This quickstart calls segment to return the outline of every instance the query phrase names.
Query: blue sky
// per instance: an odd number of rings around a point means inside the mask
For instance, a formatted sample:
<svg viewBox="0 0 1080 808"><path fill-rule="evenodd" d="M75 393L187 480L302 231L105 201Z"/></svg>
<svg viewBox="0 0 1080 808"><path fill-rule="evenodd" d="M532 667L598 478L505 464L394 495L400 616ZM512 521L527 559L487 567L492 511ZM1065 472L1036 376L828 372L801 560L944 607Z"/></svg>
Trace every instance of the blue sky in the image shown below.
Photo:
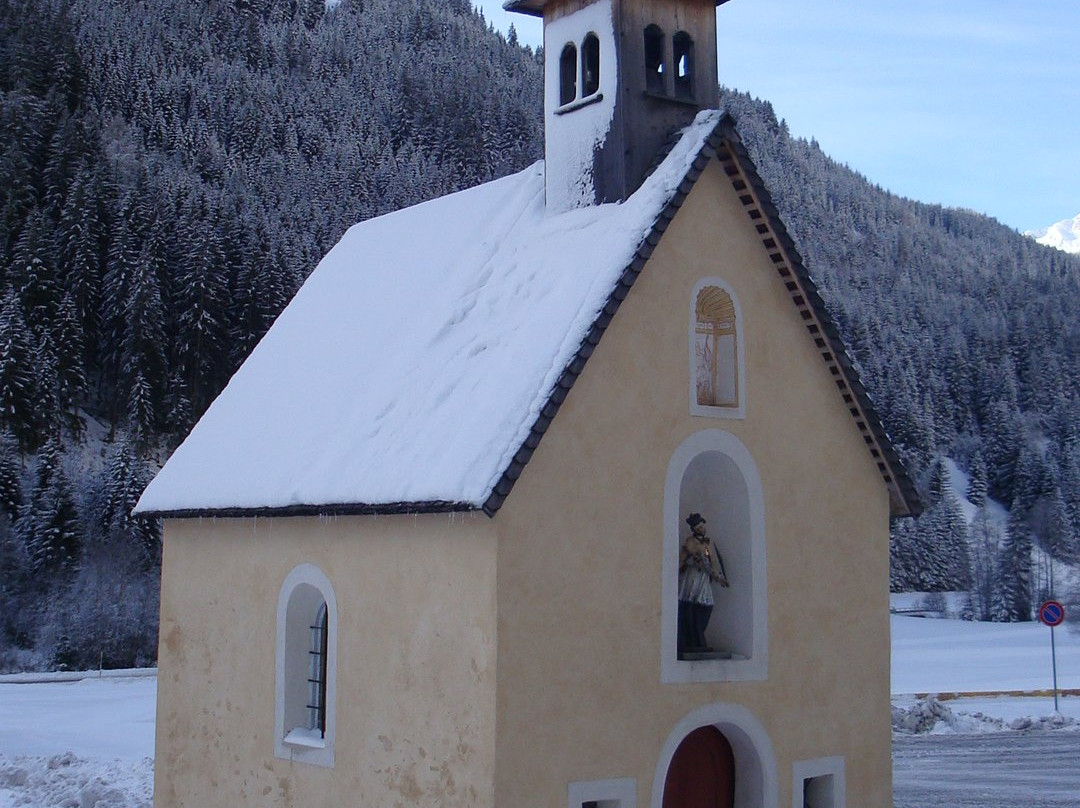
<svg viewBox="0 0 1080 808"><path fill-rule="evenodd" d="M732 0L717 9L720 83L769 100L797 137L815 137L827 153L891 191L921 201L974 209L1021 230L1045 226L1080 213L1080 0ZM523 43L538 45L542 37L539 19L503 13L498 2L482 3L486 18L503 30L513 21Z"/></svg>

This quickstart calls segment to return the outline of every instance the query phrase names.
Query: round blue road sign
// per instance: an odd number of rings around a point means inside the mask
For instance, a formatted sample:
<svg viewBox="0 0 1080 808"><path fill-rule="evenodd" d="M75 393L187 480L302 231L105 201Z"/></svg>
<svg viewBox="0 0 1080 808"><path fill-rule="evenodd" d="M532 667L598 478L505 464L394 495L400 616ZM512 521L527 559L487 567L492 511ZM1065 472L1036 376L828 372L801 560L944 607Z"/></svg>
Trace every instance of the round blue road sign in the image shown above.
<svg viewBox="0 0 1080 808"><path fill-rule="evenodd" d="M1048 600L1039 607L1038 614L1039 620L1044 624L1052 628L1058 626L1064 621L1065 615L1065 611L1064 607L1060 602L1053 600Z"/></svg>

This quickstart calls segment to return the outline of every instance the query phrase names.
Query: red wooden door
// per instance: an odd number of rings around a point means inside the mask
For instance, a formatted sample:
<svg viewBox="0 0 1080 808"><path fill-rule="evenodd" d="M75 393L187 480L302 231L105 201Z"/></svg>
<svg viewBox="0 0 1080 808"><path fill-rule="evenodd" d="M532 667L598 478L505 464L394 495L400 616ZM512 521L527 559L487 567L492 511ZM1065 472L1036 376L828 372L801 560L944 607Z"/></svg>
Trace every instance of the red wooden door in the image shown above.
<svg viewBox="0 0 1080 808"><path fill-rule="evenodd" d="M734 758L731 745L719 730L711 726L696 729L685 737L676 750L669 767L665 783L663 808L734 808Z"/></svg>

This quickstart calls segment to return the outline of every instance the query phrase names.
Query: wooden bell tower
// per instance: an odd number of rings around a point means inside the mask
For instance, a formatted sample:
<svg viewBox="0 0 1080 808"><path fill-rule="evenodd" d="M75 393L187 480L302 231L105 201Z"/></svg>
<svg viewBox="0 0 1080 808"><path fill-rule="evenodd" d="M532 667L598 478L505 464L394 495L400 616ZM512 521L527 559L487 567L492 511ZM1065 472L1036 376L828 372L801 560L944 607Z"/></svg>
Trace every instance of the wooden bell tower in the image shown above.
<svg viewBox="0 0 1080 808"><path fill-rule="evenodd" d="M715 7L728 0L509 0L506 9L544 18L545 80L545 149L548 209L558 210L624 200L638 188L671 134L689 123L700 110L718 106Z"/></svg>

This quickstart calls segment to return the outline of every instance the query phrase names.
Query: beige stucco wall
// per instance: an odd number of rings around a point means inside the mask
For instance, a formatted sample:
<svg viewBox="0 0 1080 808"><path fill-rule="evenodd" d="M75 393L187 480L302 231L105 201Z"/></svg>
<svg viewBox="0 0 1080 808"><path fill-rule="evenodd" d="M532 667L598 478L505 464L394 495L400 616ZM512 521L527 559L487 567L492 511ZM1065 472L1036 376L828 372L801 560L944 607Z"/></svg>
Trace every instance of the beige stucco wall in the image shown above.
<svg viewBox="0 0 1080 808"><path fill-rule="evenodd" d="M634 777L638 806L651 806L654 773L664 741L681 718L708 702L736 703L749 709L766 730L775 751L779 806L790 806L793 762L842 755L846 771L847 806L891 806L889 714L888 503L886 488L782 284L723 173L715 163L704 173L632 290L497 518L499 537L498 618L499 646L496 805L561 807L570 781ZM671 454L690 435L702 429L727 429L750 450L762 480L767 551L768 681L661 685L660 640L664 483ZM746 354L746 418L737 421L689 415L688 323L693 286L707 275L723 278L741 302Z"/></svg>
<svg viewBox="0 0 1080 808"><path fill-rule="evenodd" d="M493 806L495 674L495 539L492 522L478 515L435 516L169 520L164 541L155 793L156 808L230 806ZM289 571L302 562L316 564L331 579L338 608L336 765L326 768L274 758L274 719L276 612L279 588Z"/></svg>

